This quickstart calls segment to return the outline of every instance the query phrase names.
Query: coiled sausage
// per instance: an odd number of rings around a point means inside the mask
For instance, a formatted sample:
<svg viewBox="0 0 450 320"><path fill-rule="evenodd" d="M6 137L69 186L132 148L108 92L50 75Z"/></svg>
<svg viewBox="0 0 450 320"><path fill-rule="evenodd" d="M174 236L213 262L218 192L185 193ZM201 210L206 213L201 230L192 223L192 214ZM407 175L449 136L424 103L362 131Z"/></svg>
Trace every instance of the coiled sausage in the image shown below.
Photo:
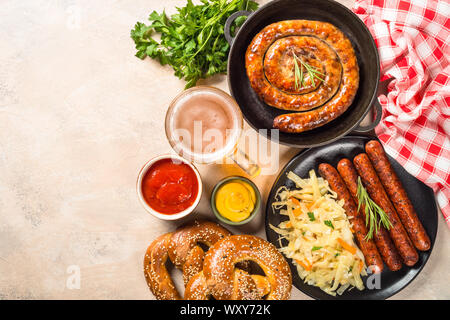
<svg viewBox="0 0 450 320"><path fill-rule="evenodd" d="M356 56L350 41L339 29L329 23L319 21L299 20L289 20L275 23L267 26L256 35L249 46L246 53L246 69L251 86L261 99L269 105L279 109L298 111L294 113L280 115L274 119L273 126L285 132L297 133L316 128L333 120L346 111L353 101L359 85L359 69ZM296 60L305 79L299 84L295 72L295 66ZM306 64L316 70L318 77L312 77L306 68Z"/></svg>

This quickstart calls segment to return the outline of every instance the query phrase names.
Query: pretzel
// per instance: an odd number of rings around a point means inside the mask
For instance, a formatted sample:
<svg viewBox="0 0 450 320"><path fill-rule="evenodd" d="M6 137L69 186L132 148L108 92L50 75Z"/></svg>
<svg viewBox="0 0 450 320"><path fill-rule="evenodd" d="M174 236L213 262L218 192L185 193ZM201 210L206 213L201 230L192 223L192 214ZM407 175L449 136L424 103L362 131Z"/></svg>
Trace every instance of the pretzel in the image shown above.
<svg viewBox="0 0 450 320"><path fill-rule="evenodd" d="M144 273L148 286L157 299L162 300L180 300L181 298L174 284L166 267L166 263L168 258L168 251L167 251L172 233L167 233L154 240L147 250L144 260Z"/></svg>
<svg viewBox="0 0 450 320"><path fill-rule="evenodd" d="M182 299L174 284L166 267L166 263L169 259L177 268L183 270L183 280L186 286L184 298L190 300L205 300L213 297L217 299L246 300L255 300L263 298L272 299L287 299L292 285L291 275L288 265L282 256L272 244L255 236L232 236L229 231L217 224L208 221L196 222L183 226L172 233L167 233L154 240L147 250L144 260L144 272L148 286L157 299L164 300L178 300ZM264 270L265 276L248 273L249 261L254 261ZM206 254L199 244L204 244L210 248ZM224 273L222 278L218 273Z"/></svg>
<svg viewBox="0 0 450 320"><path fill-rule="evenodd" d="M183 270L183 280L186 285L191 278L202 270L203 266L204 251L199 245L200 243L210 247L218 241L231 234L228 230L217 224L208 221L196 222L181 227L174 232L165 234L157 238L148 248L144 260L144 272L147 283L150 289L157 299L164 300L180 300L181 297L176 288L166 267L166 263L168 259L179 269Z"/></svg>
<svg viewBox="0 0 450 320"><path fill-rule="evenodd" d="M203 271L192 278L186 287L185 299L205 299L210 295L219 300L250 299L259 299L265 296L269 300L284 300L289 298L292 285L292 276L287 262L272 244L258 237L249 235L234 235L225 238L213 245L207 253L203 262ZM236 268L236 264L243 261L252 261L258 264L264 272L266 276L252 275L243 270Z"/></svg>
<svg viewBox="0 0 450 320"><path fill-rule="evenodd" d="M245 271L237 267L235 270L233 282L233 293L230 300L260 300L270 292L270 284L265 276L257 275L252 275ZM187 300L207 300L213 295L207 284L203 272L200 272L191 278L189 282L186 286L184 298Z"/></svg>

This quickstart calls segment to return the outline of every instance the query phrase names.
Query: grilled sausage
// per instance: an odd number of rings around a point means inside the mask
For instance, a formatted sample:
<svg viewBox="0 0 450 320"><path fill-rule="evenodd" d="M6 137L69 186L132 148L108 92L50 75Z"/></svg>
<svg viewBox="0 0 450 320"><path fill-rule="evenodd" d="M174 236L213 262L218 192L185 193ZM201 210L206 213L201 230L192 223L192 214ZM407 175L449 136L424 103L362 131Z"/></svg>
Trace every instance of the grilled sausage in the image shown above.
<svg viewBox="0 0 450 320"><path fill-rule="evenodd" d="M429 249L431 245L431 241L418 217L410 200L402 184L395 173L382 146L378 141L372 140L366 144L366 151L386 191L394 205L400 219L414 245L418 250L425 251Z"/></svg>
<svg viewBox="0 0 450 320"><path fill-rule="evenodd" d="M358 214L356 206L344 183L335 168L328 164L322 163L319 167L319 172L322 177L327 180L332 190L336 192L339 199L344 199L344 208L348 216L352 218L354 233L359 247L364 255L367 265L372 266L376 266L376 271L382 272L383 268L383 262L377 249L374 242L371 240L366 240L367 230L363 220Z"/></svg>
<svg viewBox="0 0 450 320"><path fill-rule="evenodd" d="M337 28L331 24L321 21L299 20L287 20L268 25L255 36L247 49L245 58L247 74L253 89L263 101L269 105L279 109L296 111L298 113L284 114L274 118L273 126L285 132L298 133L321 126L335 119L348 109L356 94L359 84L359 69L356 56L350 40ZM303 66L307 64L318 71L316 79L311 79L309 74ZM295 75L295 70L303 71L304 79L298 83L299 79Z"/></svg>
<svg viewBox="0 0 450 320"><path fill-rule="evenodd" d="M386 229L381 225L377 232L374 232L373 239L383 260L391 271L397 271L401 269L402 265L401 259ZM357 188L358 186L358 175L352 163L349 159L342 159L338 164L337 169L345 183L357 206L358 206ZM365 209L364 204L361 203L359 215L361 211L363 216L362 218L365 219Z"/></svg>
<svg viewBox="0 0 450 320"><path fill-rule="evenodd" d="M285 110L302 111L306 111L321 105L333 97L339 88L342 70L338 57L335 51L324 42L316 37L306 36L289 36L276 40L268 49L264 57L264 72L267 80L271 85L272 92L270 96L267 96L268 92L265 93L267 103L271 105ZM295 56L303 57L301 59L326 76L323 76L323 82L316 78L315 80L310 78L309 74L305 73L305 78L301 86L295 82L295 78L292 74L295 67L293 60L293 53L298 50ZM270 100L275 97L275 90L282 91L281 95L287 99L286 101L281 101L279 96L277 101ZM309 55L308 49L312 51Z"/></svg>
<svg viewBox="0 0 450 320"><path fill-rule="evenodd" d="M373 201L383 209L389 218L391 225L389 233L394 244L403 260L406 265L411 266L415 264L418 260L418 254L400 220L373 167L366 153L363 153L356 156L353 161L361 179L369 194Z"/></svg>

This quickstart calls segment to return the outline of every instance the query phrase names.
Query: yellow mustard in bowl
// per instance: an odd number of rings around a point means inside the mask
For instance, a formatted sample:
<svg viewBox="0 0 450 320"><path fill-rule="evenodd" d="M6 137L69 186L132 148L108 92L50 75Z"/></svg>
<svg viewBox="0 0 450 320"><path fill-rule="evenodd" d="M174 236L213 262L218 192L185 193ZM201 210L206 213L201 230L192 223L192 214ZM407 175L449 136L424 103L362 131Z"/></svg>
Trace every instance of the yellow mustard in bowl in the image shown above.
<svg viewBox="0 0 450 320"><path fill-rule="evenodd" d="M235 222L239 222L248 218L255 209L256 199L255 191L251 185L244 181L235 179L237 180L231 180L227 182L218 189L215 196L215 206L220 215L229 220Z"/></svg>

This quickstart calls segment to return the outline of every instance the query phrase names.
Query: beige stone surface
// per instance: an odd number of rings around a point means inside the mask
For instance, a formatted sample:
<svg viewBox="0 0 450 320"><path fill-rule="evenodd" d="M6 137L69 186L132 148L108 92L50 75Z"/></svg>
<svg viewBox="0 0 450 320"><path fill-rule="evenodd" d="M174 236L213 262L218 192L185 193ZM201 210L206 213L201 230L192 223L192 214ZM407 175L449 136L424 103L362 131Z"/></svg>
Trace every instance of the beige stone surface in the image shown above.
<svg viewBox="0 0 450 320"><path fill-rule="evenodd" d="M173 76L172 71L149 59L142 61L134 57L135 49L128 33L137 20L144 21L151 10L174 12L174 6L184 5L185 0L90 1L86 0L2 0L0 6L0 299L154 299L146 285L142 271L142 257L149 243L157 236L176 227L182 222L162 222L147 214L138 202L135 189L136 177L141 166L152 157L172 151L164 136L163 121L166 109L172 98L183 89L184 83ZM450 247L450 231L439 215L439 230L435 248L424 270L411 285L393 298L399 299L431 299L450 298ZM198 166L205 183L203 199L194 217L205 216L212 218L208 203L211 188L222 178L231 174L243 174L235 165ZM251 233L263 236L263 219L261 215L248 226L232 229L238 233ZM263 175L254 180L265 198L276 176L276 171L271 175ZM65 284L74 265L81 273L80 289L70 289ZM299 150L280 147L280 168ZM205 83L228 90L225 77L219 76ZM294 289L292 299L307 299L305 295ZM257 138L256 133L250 131L250 137ZM341 1L351 6L352 0Z"/></svg>

